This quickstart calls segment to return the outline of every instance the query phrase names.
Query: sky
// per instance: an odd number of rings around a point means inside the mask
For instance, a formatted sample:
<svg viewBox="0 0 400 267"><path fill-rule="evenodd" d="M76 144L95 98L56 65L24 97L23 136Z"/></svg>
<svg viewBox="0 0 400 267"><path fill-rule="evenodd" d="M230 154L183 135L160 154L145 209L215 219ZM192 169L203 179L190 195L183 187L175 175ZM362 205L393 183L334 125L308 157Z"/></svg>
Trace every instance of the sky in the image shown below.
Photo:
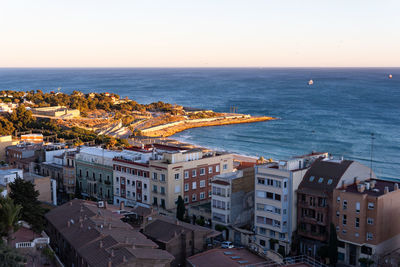
<svg viewBox="0 0 400 267"><path fill-rule="evenodd" d="M72 0L0 0L0 67L400 67L400 0L393 0L216 0Z"/></svg>

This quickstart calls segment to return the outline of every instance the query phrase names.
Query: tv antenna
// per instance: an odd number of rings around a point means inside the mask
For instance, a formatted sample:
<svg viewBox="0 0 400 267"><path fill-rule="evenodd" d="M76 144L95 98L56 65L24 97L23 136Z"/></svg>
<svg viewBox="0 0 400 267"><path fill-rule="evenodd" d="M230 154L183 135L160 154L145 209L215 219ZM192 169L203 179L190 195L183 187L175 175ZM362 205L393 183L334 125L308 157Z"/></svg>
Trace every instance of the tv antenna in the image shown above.
<svg viewBox="0 0 400 267"><path fill-rule="evenodd" d="M370 178L372 178L372 169L373 153L374 138L375 139L374 133L371 133L371 149L370 153L371 151L370 156Z"/></svg>

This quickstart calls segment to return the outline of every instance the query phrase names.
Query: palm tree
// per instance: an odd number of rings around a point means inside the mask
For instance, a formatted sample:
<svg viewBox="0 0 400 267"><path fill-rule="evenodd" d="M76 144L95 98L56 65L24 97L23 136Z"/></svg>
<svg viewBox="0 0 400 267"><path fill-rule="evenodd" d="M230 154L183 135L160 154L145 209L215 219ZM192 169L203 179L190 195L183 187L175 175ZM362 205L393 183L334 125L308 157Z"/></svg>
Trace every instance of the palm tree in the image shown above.
<svg viewBox="0 0 400 267"><path fill-rule="evenodd" d="M0 197L0 232L2 236L6 236L7 238L7 244L10 245L12 238L12 234L18 230L19 226L18 222L20 217L20 212L23 206L14 204L14 202L11 198L7 197L6 198Z"/></svg>

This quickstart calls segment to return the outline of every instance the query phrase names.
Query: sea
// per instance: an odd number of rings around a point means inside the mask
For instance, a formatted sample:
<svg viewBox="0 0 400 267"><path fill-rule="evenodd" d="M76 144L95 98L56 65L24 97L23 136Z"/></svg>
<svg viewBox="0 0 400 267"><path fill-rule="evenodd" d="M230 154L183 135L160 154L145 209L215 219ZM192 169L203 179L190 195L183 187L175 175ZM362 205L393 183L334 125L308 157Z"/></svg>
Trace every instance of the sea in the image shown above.
<svg viewBox="0 0 400 267"><path fill-rule="evenodd" d="M333 157L355 160L372 167L378 177L385 179L400 179L400 68L126 68L10 69L2 68L0 72L0 90L35 90L40 89L46 92L59 90L66 93L78 90L85 92L110 92L128 97L140 103L147 103L162 101L194 108L209 109L219 112L230 112L234 107L237 113L277 117L278 120L254 123L190 129L172 136L178 140L207 147L252 156L282 160L316 151L330 153ZM310 78L314 81L314 85L307 85ZM393 78L389 79L391 73Z"/></svg>

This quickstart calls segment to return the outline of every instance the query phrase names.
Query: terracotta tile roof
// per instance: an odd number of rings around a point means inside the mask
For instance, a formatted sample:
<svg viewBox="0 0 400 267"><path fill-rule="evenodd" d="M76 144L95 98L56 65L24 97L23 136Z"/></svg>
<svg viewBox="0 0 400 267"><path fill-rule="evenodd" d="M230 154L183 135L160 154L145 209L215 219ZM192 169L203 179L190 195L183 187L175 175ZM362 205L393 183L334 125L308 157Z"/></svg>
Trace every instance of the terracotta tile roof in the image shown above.
<svg viewBox="0 0 400 267"><path fill-rule="evenodd" d="M112 261L112 266L117 266L126 262L134 262L135 258L139 258L151 260L157 257L170 262L174 257L167 252L158 250L156 244L130 225L121 221L122 216L118 213L118 208L111 206L104 208L98 208L95 202L81 200L75 199L70 202L56 208L47 213L45 217L58 231L87 263L90 266L106 267L110 258ZM146 253L140 254L141 250Z"/></svg>

